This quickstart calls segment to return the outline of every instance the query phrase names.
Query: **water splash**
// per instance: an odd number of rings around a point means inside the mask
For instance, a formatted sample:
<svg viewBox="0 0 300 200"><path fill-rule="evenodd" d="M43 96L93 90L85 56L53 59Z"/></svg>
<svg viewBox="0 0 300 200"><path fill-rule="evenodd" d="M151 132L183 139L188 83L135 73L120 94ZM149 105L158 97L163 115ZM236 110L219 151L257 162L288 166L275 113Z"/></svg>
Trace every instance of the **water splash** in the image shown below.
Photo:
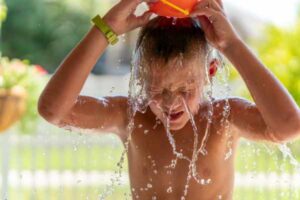
<svg viewBox="0 0 300 200"><path fill-rule="evenodd" d="M192 158L190 158L177 150L176 142L170 130L170 120L168 116L164 116L166 119L166 133L173 152L176 158L172 160L169 167L175 169L178 159L182 159L189 162L189 168L183 193L182 200L186 199L188 192L190 180L194 178L196 182L202 185L210 184L213 180L209 179L205 179L201 178L197 171L196 163L200 154L207 156L209 152L207 151L206 146L210 136L210 130L213 118L214 110L213 111L214 93L214 83L217 79L215 78L211 80L208 70L211 59L211 55L219 60L221 64L218 74L222 75L220 80L223 87L222 96L225 100L225 103L223 107L222 118L221 122L224 129L224 133L228 139L226 146L227 150L224 157L225 160L229 160L233 154L233 137L230 130L230 125L228 120L230 113L229 95L230 89L228 82L229 73L229 69L227 65L225 65L221 56L217 51L211 49L206 59L206 77L208 84L206 94L208 106L207 116L206 114L207 123L202 141L199 147L199 131L196 125L193 114L190 111L187 104L183 98L183 101L186 111L189 115L190 122L192 125L194 134L194 138ZM131 72L129 99L131 107L131 113L141 112L145 113L149 103L149 98L147 94L145 84L144 85L145 79L141 78L146 71L145 70L140 63L141 51L137 50L133 58L133 62ZM287 145L280 145L279 147L285 158L289 159L292 165L299 169L298 161L295 159ZM125 149L118 164L119 169L121 169L124 162L124 157L128 150L128 145L131 139L130 134L125 145ZM145 188L139 188L144 190L152 188L152 184L147 184ZM118 175L114 182L118 182L120 173L119 170L116 174ZM172 187L168 187L167 193L172 193ZM160 120L156 120L157 124L152 128L155 129L159 121ZM176 25L176 20L175 18L172 24ZM223 199L220 194L217 199ZM131 125L133 128L134 124L132 119ZM157 197L153 195L152 199L157 199ZM178 62L182 61L179 55ZM136 199L140 198L137 194ZM134 114L130 117L134 117ZM143 132L146 134L149 132Z"/></svg>
<svg viewBox="0 0 300 200"><path fill-rule="evenodd" d="M175 26L177 22L177 18L175 17L173 17L172 21L172 25L174 25Z"/></svg>
<svg viewBox="0 0 300 200"><path fill-rule="evenodd" d="M229 77L230 72L229 68L226 64L222 55L216 49L210 48L206 61L207 77L208 75L208 71L209 65L212 60L216 60L219 63L218 72L208 85L209 89L207 90L207 94L208 102L213 102L215 98L222 98L224 101L221 123L221 127L223 127L222 133L226 136L227 140L226 148L226 152L223 160L228 160L233 154L233 148L232 150L233 140L233 135L230 129L229 117L230 115L231 109L229 101L230 94ZM210 108L208 115L208 124L212 123L211 119L213 114L213 106L211 103ZM208 125L207 131L209 129ZM217 133L220 134L220 131ZM206 153L205 151L202 153ZM219 91L215 90L218 89ZM206 78L209 79L209 77Z"/></svg>
<svg viewBox="0 0 300 200"><path fill-rule="evenodd" d="M210 179L203 179L198 173L196 163L200 153L204 156L208 154L206 147L209 137L213 114L213 83L210 78L208 70L211 58L211 54L209 54L206 59L206 78L208 82L208 89L206 93L208 105L208 111L206 116L207 120L207 125L201 143L199 147L199 132L194 117L189 108L184 98L182 99L186 112L188 113L190 122L193 128L194 136L192 157L190 158L181 151L179 152L176 146L176 142L170 130L170 120L168 116L163 116L166 120L165 127L166 133L174 155L175 155L175 159L172 160L169 167L174 169L179 158L188 162L188 172L185 187L181 199L185 199L187 195L190 181L193 178L198 184L205 185L209 184L213 181ZM129 86L129 101L130 113L129 111L130 122L128 126L128 131L129 135L127 140L125 143L125 148L118 163L118 169L115 173L115 176L111 180L111 184L106 188L105 192L101 195L100 199L104 199L112 193L116 184L121 184L120 182L124 160L128 150L128 146L131 140L131 135L134 125L134 117L137 112L145 113L150 102L147 92L145 74L148 74L147 68L142 66L141 58L143 52L139 49L134 52L132 62L131 74ZM229 102L224 108L223 118L225 118L224 122L226 122L226 118L228 118L229 106ZM176 65L183 67L183 56L182 54L178 56ZM149 183L143 190L152 188L152 183L150 187ZM153 129L155 129L159 120L157 122ZM146 135L149 131L144 132ZM140 198L137 194L136 198ZM162 111L164 109L158 108Z"/></svg>
<svg viewBox="0 0 300 200"><path fill-rule="evenodd" d="M120 181L122 176L122 171L125 158L128 152L129 145L131 141L131 135L135 126L134 122L134 118L137 112L145 113L147 109L148 105L148 97L145 84L144 74L147 73L146 68L141 65L142 50L138 49L133 53L132 57L131 70L131 74L129 83L128 106L128 115L129 121L127 129L128 136L124 144L124 149L121 155L119 162L117 163L118 169L114 174L111 180L111 184L106 187L105 191L101 194L100 199L103 200L113 193L116 184L121 185ZM135 194L135 198L139 199L139 196ZM131 192L134 193L134 191ZM138 127L141 128L143 127Z"/></svg>
<svg viewBox="0 0 300 200"><path fill-rule="evenodd" d="M116 185L120 186L122 184L121 182L123 166L124 164L126 154L127 156L130 140L131 142L131 133L133 132L134 126L134 117L136 113L134 112L129 112L130 119L129 123L127 127L127 133L129 133L129 134L124 145L124 149L121 155L121 157L118 163L117 164L118 168L114 173L111 178L111 183L108 185L106 187L104 191L100 196L99 198L100 200L104 200L110 195L114 192L115 188Z"/></svg>
<svg viewBox="0 0 300 200"><path fill-rule="evenodd" d="M172 134L171 135L170 126L170 120L168 116L164 116L166 119L166 128L165 126L166 130L167 136L172 148L173 152L173 153L176 157L177 158L182 159L186 159L184 160L190 161L190 160L187 156L183 155L183 153L177 151L176 148L176 143L174 138ZM175 169L175 166L174 167Z"/></svg>
<svg viewBox="0 0 300 200"><path fill-rule="evenodd" d="M294 166L297 171L300 172L300 165L299 163L293 155L291 149L286 145L288 144L282 144L278 145L279 150L281 151L285 160L288 159L291 165Z"/></svg>
<svg viewBox="0 0 300 200"><path fill-rule="evenodd" d="M205 77L207 82L206 95L207 101L209 105L208 109L207 118L207 125L206 127L204 136L202 140L201 145L198 151L200 153L205 156L205 155L209 154L208 153L205 148L209 137L211 124L212 124L213 110L213 80L212 82L210 76L209 72L210 62L212 61L213 57L212 58L213 53L213 49L210 48L209 52L205 60Z"/></svg>

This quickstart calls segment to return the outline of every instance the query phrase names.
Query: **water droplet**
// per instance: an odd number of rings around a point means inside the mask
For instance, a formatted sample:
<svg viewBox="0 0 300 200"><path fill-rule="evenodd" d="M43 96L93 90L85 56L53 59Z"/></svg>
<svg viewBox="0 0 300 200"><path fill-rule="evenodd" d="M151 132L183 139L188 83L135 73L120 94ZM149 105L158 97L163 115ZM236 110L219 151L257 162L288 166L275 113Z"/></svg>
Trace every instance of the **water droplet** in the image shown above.
<svg viewBox="0 0 300 200"><path fill-rule="evenodd" d="M232 149L228 149L230 150L226 153L225 158L225 160L228 160L232 155L233 154Z"/></svg>
<svg viewBox="0 0 300 200"><path fill-rule="evenodd" d="M169 188L168 186L167 193L172 193L172 187L170 186Z"/></svg>
<svg viewBox="0 0 300 200"><path fill-rule="evenodd" d="M109 92L109 93L113 93L115 89L115 87L112 87L110 91Z"/></svg>
<svg viewBox="0 0 300 200"><path fill-rule="evenodd" d="M172 25L176 25L177 21L177 18L175 16L172 21Z"/></svg>

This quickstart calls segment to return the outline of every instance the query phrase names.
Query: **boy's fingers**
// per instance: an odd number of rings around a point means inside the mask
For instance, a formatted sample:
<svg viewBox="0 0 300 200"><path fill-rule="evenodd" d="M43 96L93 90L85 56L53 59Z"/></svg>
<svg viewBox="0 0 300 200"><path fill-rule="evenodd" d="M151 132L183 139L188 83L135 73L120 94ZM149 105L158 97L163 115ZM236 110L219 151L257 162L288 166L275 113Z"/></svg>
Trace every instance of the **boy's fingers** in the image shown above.
<svg viewBox="0 0 300 200"><path fill-rule="evenodd" d="M122 0L121 2L122 6L121 7L124 12L124 13L129 14L133 13L139 4L144 3L142 2L149 3L154 3L160 0Z"/></svg>
<svg viewBox="0 0 300 200"><path fill-rule="evenodd" d="M223 2L222 0L216 0L216 1L222 9L224 9Z"/></svg>
<svg viewBox="0 0 300 200"><path fill-rule="evenodd" d="M148 21L149 22L150 19L153 13L150 11L146 11L144 14L138 17L136 17L135 28L138 27L145 25Z"/></svg>
<svg viewBox="0 0 300 200"><path fill-rule="evenodd" d="M193 10L208 8L212 9L216 11L220 12L224 14L223 11L222 7L215 1L217 0L203 0L198 3L197 4L194 8Z"/></svg>
<svg viewBox="0 0 300 200"><path fill-rule="evenodd" d="M211 23L215 23L214 22L218 21L218 17L222 14L221 13L214 10L210 8L204 7L206 8L199 8L191 12L190 16L192 17L203 16L207 17Z"/></svg>
<svg viewBox="0 0 300 200"><path fill-rule="evenodd" d="M129 15L134 12L137 6L141 3L142 3L142 0L122 0L120 3L120 9L122 10L121 12L125 14Z"/></svg>
<svg viewBox="0 0 300 200"><path fill-rule="evenodd" d="M147 3L154 3L160 1L158 0L123 0L121 1L127 5L127 6L131 8L135 8L140 4L144 2Z"/></svg>
<svg viewBox="0 0 300 200"><path fill-rule="evenodd" d="M212 29L213 28L211 23L210 22L207 17L203 16L199 16L198 18L200 22L202 28L204 32L207 37L210 35L211 35Z"/></svg>
<svg viewBox="0 0 300 200"><path fill-rule="evenodd" d="M202 28L204 31L208 29L209 27L210 26L211 26L210 22L207 17L203 16L199 16L198 19L200 23Z"/></svg>
<svg viewBox="0 0 300 200"><path fill-rule="evenodd" d="M141 0L122 0L122 4L123 3L129 7L135 7L141 3L143 1Z"/></svg>

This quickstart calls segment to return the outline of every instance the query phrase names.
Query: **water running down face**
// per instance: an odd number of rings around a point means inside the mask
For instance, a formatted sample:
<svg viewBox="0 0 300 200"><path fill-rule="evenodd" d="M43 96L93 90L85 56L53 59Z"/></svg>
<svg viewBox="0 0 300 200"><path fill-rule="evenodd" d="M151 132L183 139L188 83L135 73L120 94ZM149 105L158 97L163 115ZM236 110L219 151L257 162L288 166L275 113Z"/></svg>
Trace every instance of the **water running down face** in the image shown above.
<svg viewBox="0 0 300 200"><path fill-rule="evenodd" d="M189 114L186 106L194 116L198 111L200 103L205 100L203 94L204 88L208 82L204 64L206 62L199 62L199 59L186 60L178 61L178 58L174 58L167 63L166 66L160 67L151 67L150 69L148 81L146 85L149 101L149 106L151 110L156 116L160 120L166 125L168 117L170 129L174 131L182 129L186 125L189 120ZM210 66L211 72L216 70L216 63L212 62Z"/></svg>
<svg viewBox="0 0 300 200"><path fill-rule="evenodd" d="M148 106L158 119L166 125L167 117L169 120L170 130L181 130L189 120L189 113L196 114L199 108L199 104L203 101L203 93L205 84L209 82L207 73L215 74L216 68L216 63L212 64L210 69L208 69L209 49L204 33L194 22L192 18L187 18L177 19L175 24L173 18L157 17L149 22L140 32L135 53L133 58L133 62L131 78L131 90L130 92L131 100L134 104L135 110L144 110Z"/></svg>

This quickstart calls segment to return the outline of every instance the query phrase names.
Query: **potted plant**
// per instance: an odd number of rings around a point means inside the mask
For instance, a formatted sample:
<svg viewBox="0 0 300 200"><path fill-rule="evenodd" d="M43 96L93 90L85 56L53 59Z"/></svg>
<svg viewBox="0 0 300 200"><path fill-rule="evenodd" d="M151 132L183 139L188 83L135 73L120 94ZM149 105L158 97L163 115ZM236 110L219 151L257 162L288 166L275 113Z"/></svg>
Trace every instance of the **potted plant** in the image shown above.
<svg viewBox="0 0 300 200"><path fill-rule="evenodd" d="M38 120L37 104L38 98L43 87L45 82L45 74L48 74L41 66L37 65L30 65L26 59L22 61L18 59L8 60L10 59L3 57L5 58L0 58L0 133L4 131L9 128L17 122L19 122L19 130L23 133L29 133L33 131L36 126L37 118Z"/></svg>

